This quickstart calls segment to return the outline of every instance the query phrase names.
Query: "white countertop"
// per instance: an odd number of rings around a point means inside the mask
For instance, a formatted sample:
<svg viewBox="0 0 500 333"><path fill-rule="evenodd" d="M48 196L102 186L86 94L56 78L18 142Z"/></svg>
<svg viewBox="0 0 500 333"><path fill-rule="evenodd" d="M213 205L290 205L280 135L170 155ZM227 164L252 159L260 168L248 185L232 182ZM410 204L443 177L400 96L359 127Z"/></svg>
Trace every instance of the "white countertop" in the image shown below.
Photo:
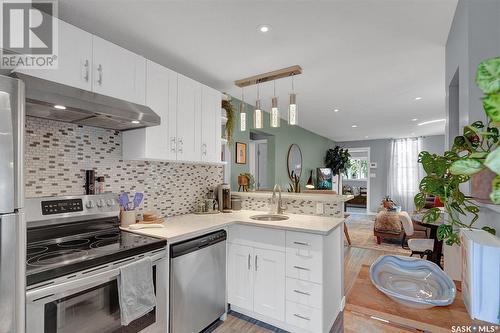
<svg viewBox="0 0 500 333"><path fill-rule="evenodd" d="M342 202L349 201L355 197L352 195L346 195L330 194L322 193L319 190L318 193L309 192L301 193L295 193L283 192L281 197L285 199L296 200L314 201L325 202ZM273 192L267 191L257 191L253 192L232 192L231 194L235 196L254 198L258 198L267 199L271 198Z"/></svg>
<svg viewBox="0 0 500 333"><path fill-rule="evenodd" d="M223 213L206 215L190 214L166 218L166 222L163 224L164 228L150 228L134 230L123 228L122 229L140 234L165 239L170 243L172 243L193 237L225 227L235 223L263 227L286 230L298 231L323 235L327 235L344 221L344 218L338 218L327 216L299 215L300 214L285 214L290 219L282 221L259 221L250 219L250 216L266 214L260 211L243 210L230 213Z"/></svg>

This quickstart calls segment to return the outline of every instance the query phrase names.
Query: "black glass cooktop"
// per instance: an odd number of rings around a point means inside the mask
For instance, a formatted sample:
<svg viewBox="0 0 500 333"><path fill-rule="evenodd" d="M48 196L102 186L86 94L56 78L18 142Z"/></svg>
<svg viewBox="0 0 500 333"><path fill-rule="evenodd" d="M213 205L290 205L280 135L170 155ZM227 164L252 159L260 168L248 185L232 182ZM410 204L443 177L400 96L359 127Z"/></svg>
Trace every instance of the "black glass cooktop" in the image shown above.
<svg viewBox="0 0 500 333"><path fill-rule="evenodd" d="M90 235L82 235L32 243L27 246L27 261L26 265L27 283L29 285L35 284L86 269L132 256L164 247L167 241L123 231L118 228L108 230Z"/></svg>

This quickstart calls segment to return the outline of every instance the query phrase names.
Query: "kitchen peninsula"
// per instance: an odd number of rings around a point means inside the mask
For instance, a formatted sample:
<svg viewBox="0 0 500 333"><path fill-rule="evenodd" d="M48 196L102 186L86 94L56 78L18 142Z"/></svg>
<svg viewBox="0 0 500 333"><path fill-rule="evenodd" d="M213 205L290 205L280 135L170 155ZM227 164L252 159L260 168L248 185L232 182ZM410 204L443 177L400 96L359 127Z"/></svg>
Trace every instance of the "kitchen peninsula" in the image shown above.
<svg viewBox="0 0 500 333"><path fill-rule="evenodd" d="M344 302L343 279L343 247L342 226L345 218L291 214L284 214L289 219L280 221L262 221L251 219L260 213L249 209L225 214L203 215L189 214L170 218L159 228L141 229L132 231L141 234L166 239L170 246L188 239L223 229L227 231L227 303L235 311L291 332L328 332L342 309Z"/></svg>

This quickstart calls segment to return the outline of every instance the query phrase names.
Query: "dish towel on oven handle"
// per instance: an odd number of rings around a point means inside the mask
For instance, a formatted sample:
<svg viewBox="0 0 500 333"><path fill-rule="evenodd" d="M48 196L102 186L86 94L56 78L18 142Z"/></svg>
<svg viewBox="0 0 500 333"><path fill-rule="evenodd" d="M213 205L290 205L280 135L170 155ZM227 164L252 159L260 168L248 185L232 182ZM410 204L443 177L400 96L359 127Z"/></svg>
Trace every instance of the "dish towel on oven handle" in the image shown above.
<svg viewBox="0 0 500 333"><path fill-rule="evenodd" d="M126 326L133 321L149 313L156 305L156 300L154 291L152 262L150 258L144 258L130 264L120 267L120 274L117 279L121 320L121 325Z"/></svg>

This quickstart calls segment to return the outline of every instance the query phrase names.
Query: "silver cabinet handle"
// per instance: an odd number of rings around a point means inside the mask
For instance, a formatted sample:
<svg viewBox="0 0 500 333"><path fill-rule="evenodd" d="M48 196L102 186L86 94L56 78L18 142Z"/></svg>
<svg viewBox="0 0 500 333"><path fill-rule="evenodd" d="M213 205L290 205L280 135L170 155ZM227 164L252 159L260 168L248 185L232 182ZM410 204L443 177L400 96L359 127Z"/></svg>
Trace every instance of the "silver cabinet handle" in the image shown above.
<svg viewBox="0 0 500 333"><path fill-rule="evenodd" d="M302 295L310 296L310 293L305 292L297 290L293 290L294 292Z"/></svg>
<svg viewBox="0 0 500 333"><path fill-rule="evenodd" d="M294 314L294 316L304 320L310 321L310 318L303 316L302 316L298 314Z"/></svg>
<svg viewBox="0 0 500 333"><path fill-rule="evenodd" d="M182 154L183 152L183 140L182 138L178 138L177 141L178 144L177 151Z"/></svg>
<svg viewBox="0 0 500 333"><path fill-rule="evenodd" d="M103 79L103 69L101 64L99 64L97 69L98 73L98 78L97 83L100 85L102 85Z"/></svg>
<svg viewBox="0 0 500 333"><path fill-rule="evenodd" d="M256 254L255 259L255 271L259 270L258 269L258 257Z"/></svg>
<svg viewBox="0 0 500 333"><path fill-rule="evenodd" d="M248 254L248 270L251 270L251 256L252 255Z"/></svg>
<svg viewBox="0 0 500 333"><path fill-rule="evenodd" d="M302 242L294 241L294 244L298 245L309 246L311 245L308 243Z"/></svg>
<svg viewBox="0 0 500 333"><path fill-rule="evenodd" d="M298 266L292 266L297 269L306 271L310 271L310 269L304 267Z"/></svg>
<svg viewBox="0 0 500 333"><path fill-rule="evenodd" d="M175 137L171 137L170 140L170 148L171 152L175 153L176 149L176 139Z"/></svg>
<svg viewBox="0 0 500 333"><path fill-rule="evenodd" d="M84 73L83 77L86 82L90 81L89 80L89 61L90 60L86 59L83 67Z"/></svg>

